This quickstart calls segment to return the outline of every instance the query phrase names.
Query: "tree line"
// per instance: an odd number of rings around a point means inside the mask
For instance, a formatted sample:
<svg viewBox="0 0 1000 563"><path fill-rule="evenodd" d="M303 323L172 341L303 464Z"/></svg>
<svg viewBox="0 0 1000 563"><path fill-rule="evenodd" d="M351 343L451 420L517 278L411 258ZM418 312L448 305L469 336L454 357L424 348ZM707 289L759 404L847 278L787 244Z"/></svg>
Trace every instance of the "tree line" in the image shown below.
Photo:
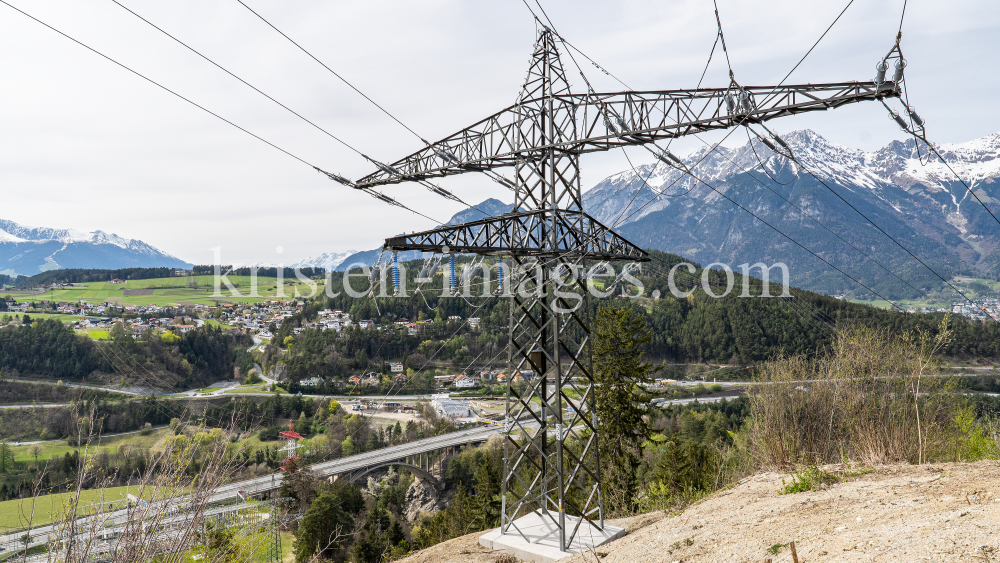
<svg viewBox="0 0 1000 563"><path fill-rule="evenodd" d="M51 270L30 276L19 275L8 283L0 278L0 284L9 283L19 289L23 289L57 283L64 284L109 281L116 279L129 280L151 279L169 277L173 275L175 269L166 267L148 268L140 268L105 269L65 269Z"/></svg>
<svg viewBox="0 0 1000 563"><path fill-rule="evenodd" d="M205 326L179 335L170 334L169 339L148 330L138 335L129 334L119 323L111 329L111 342L96 342L84 336L77 335L72 328L54 319L46 319L0 329L0 373L25 377L40 376L79 381L97 372L115 375L131 383L186 388L231 374L236 364L248 369L253 362L244 351L253 343L249 335L224 331L218 327Z"/></svg>

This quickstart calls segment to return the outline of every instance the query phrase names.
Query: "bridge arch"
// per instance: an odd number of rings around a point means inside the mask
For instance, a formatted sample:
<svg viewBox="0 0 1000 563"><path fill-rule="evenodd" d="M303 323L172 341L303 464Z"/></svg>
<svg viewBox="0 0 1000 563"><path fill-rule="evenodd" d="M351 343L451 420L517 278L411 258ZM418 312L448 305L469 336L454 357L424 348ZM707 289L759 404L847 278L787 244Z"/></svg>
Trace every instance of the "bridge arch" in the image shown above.
<svg viewBox="0 0 1000 563"><path fill-rule="evenodd" d="M425 469L403 461L391 461L377 464L358 471L341 474L340 477L350 482L354 482L374 471L391 466L404 467L414 474L418 477L436 487L440 485L440 481Z"/></svg>

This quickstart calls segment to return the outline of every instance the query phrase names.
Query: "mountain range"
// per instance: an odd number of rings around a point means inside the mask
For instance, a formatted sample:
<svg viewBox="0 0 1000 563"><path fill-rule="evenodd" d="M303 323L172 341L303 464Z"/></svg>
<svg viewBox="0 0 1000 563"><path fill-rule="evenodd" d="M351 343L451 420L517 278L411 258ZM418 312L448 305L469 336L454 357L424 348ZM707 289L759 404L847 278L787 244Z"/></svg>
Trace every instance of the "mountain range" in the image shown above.
<svg viewBox="0 0 1000 563"><path fill-rule="evenodd" d="M344 262L348 258L356 254L357 250L350 250L343 252L327 252L315 257L310 257L292 265L293 268L297 267L302 268L310 267L323 268L329 270L334 270Z"/></svg>
<svg viewBox="0 0 1000 563"><path fill-rule="evenodd" d="M738 147L702 148L682 158L691 175L664 163L644 164L611 176L584 193L584 210L639 246L680 254L703 265L726 263L734 269L745 263L788 264L792 285L820 292L868 299L879 296L892 299L915 298L924 294L950 299L956 296L946 287L955 277L998 279L1000 275L1000 225L983 205L1000 214L1000 133L965 143L936 145L948 165L928 153L926 145L897 140L871 153L831 143L813 131L802 129L782 136L794 161L755 138ZM190 267L188 263L142 242L99 231L27 227L0 219L0 274L31 274L59 268ZM330 252L295 264L342 270L354 263L373 264L381 249L358 252ZM447 224L457 224L511 211L511 205L493 198L455 214ZM423 253L403 252L399 260L419 259Z"/></svg>
<svg viewBox="0 0 1000 563"><path fill-rule="evenodd" d="M88 268L111 269L138 267L167 267L190 268L191 264L139 240L126 238L99 230L91 232L84 232L71 229L60 229L27 227L9 220L0 219L0 274L11 275L32 275L48 270L66 268Z"/></svg>
<svg viewBox="0 0 1000 563"><path fill-rule="evenodd" d="M940 298L956 297L946 286L956 276L982 277L996 280L1000 274L1000 226L982 204L1000 211L1000 133L965 143L935 145L954 171L970 186L975 198L949 168L915 141L896 141L871 153L831 143L809 129L782 136L796 162L774 151L756 137L738 148L702 148L682 159L696 178L664 163L645 164L606 178L584 193L584 210L641 247L681 254L704 265L719 262L736 269L743 263L787 263L793 285L825 293L870 299L880 296L892 299L912 298L937 292ZM373 264L379 249L353 254L340 263L339 270L353 263ZM476 206L491 215L508 212L511 205L492 199ZM448 225L482 218L480 210L468 209L455 215ZM400 260L419 258L419 252L400 253Z"/></svg>
<svg viewBox="0 0 1000 563"><path fill-rule="evenodd" d="M897 141L870 153L833 144L812 131L803 130L782 137L801 166L755 139L739 148L701 149L683 159L700 181L665 164L645 165L611 176L583 194L586 211L641 247L669 251L695 259L704 265L719 261L735 267L744 263L787 263L793 285L816 291L862 297L914 298L925 292L940 291L955 276L983 277L996 280L1000 274L1000 225L947 166L934 156L928 158L926 145ZM1000 213L1000 133L969 142L935 146L983 203Z"/></svg>

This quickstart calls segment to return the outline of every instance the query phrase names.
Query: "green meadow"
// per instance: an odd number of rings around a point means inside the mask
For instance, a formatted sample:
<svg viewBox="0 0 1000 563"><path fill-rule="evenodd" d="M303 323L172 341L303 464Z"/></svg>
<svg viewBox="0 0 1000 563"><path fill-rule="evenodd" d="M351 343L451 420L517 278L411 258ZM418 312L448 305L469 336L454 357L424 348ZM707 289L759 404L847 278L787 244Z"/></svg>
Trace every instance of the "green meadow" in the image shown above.
<svg viewBox="0 0 1000 563"><path fill-rule="evenodd" d="M170 432L166 427L144 435L138 432L96 440L89 447L89 451L92 455L105 450L111 453L117 452L120 447L127 445L147 449L151 447ZM66 454L78 451L82 456L84 448L69 445L66 440L59 440L38 443L38 462L50 460L56 463ZM31 450L33 446L27 445L11 446L16 463L29 462L34 463L35 459Z"/></svg>
<svg viewBox="0 0 1000 563"><path fill-rule="evenodd" d="M256 297L249 296L252 290L250 277L232 275L227 277L239 295L234 295L224 283L221 288L222 297L214 297L213 275L200 276L159 278L140 280L130 280L123 284L113 284L106 282L92 282L65 289L53 289L40 293L32 294L10 291L4 293L19 302L45 301L66 302L87 301L93 303L111 302L120 305L145 305L168 306L194 304L213 305L217 302L242 303L252 303L268 300L287 300L294 296L297 288L302 294L308 294L309 287L295 279L284 279L283 295L279 297L277 278L257 277ZM152 290L152 295L124 295L126 290ZM51 315L68 321L77 318L69 316ZM322 282L316 291L322 291Z"/></svg>
<svg viewBox="0 0 1000 563"><path fill-rule="evenodd" d="M41 495L36 500L29 498L0 502L0 530L13 529L18 529L26 527L30 518L33 526L48 524L63 515L68 502L72 499L73 493L59 493L47 495ZM91 505L97 502L109 502L116 503L124 501L129 491L129 486L107 488L103 490L97 489L84 490L80 492L79 505L83 511L87 512L87 505ZM138 487L131 487L134 494ZM33 509L35 515L31 517Z"/></svg>

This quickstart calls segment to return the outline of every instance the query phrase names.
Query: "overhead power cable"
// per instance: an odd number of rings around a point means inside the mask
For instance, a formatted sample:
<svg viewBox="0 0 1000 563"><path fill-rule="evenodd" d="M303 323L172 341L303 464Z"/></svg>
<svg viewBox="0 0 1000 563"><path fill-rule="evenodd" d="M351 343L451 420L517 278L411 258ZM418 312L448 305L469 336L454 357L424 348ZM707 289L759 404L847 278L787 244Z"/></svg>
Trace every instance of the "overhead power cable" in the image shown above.
<svg viewBox="0 0 1000 563"><path fill-rule="evenodd" d="M254 10L241 0L236 0L242 5L267 25L273 29L311 58L344 83L379 109L385 114L426 144L430 144L418 134L403 123L387 110L369 97L347 80L324 63L310 52L279 29L259 13Z"/></svg>
<svg viewBox="0 0 1000 563"><path fill-rule="evenodd" d="M986 205L970 186L952 167L947 161L933 145L925 140L925 142L931 151L932 151L967 190L980 204L998 224L1000 224L1000 220Z"/></svg>
<svg viewBox="0 0 1000 563"><path fill-rule="evenodd" d="M276 32L286 39L369 102L423 142L426 146L432 146L429 142L418 134L399 119L335 71L256 11L251 8L241 0L236 0ZM485 215L489 215L474 205L468 204L453 193L437 185L425 180L419 180L420 184L427 188L431 192L481 212ZM385 172L394 175L402 176L399 172L391 167L379 162L352 148L356 152ZM504 182L495 177L500 175L493 173L491 178L506 186L510 185L509 181ZM231 75L235 75L213 62L217 66ZM237 78L249 86L244 80ZM298 117L303 117L296 113Z"/></svg>
<svg viewBox="0 0 1000 563"><path fill-rule="evenodd" d="M242 131L268 145L305 164L312 166L309 162L274 144L197 103L173 90L106 55L42 21L14 6L5 0L0 0L5 5L51 30L109 61L146 81L183 100L193 106Z"/></svg>
<svg viewBox="0 0 1000 563"><path fill-rule="evenodd" d="M1000 220L971 187L954 169L934 145L926 139L926 131L922 129L923 133L918 135L915 130L904 126L905 122L900 123L902 129L907 133L913 136L916 146L919 147L919 141L923 142L929 151L935 154L952 174L957 179L992 218L1000 225ZM897 124L900 117L882 100L884 106L889 111L891 116L897 119ZM915 112L907 103L906 110L912 122L914 118Z"/></svg>
<svg viewBox="0 0 1000 563"><path fill-rule="evenodd" d="M809 55L815 48L819 43L828 33L850 6L853 2L853 0L850 0L850 1L844 9L839 13L837 17L827 28L817 41L810 48L806 53L798 62L788 74L782 79L782 83L794 72ZM612 228L618 227L619 221L621 221L621 216L628 207L630 207L635 198L638 194L641 188L640 184L640 188L636 190L636 192L633 196L628 205L622 213L622 214L619 214L619 218L620 219L616 220L616 223ZM718 31L718 36L721 37L722 33L721 20L718 15L718 10L717 5L718 4L713 1L713 3L715 6L717 23L719 28ZM703 161L710 154L715 151L720 144L725 140L725 138L714 146L713 146L711 150L707 152L705 156L697 163L694 165L695 167ZM640 210L648 205L658 197L659 196L655 196L634 212L627 217L626 218L633 216L636 213L640 211ZM548 17L541 5L540 6L539 0L535 0L536 4L538 4L540 9L542 10L542 12L551 27L552 26L554 29L554 25ZM580 52L579 49L577 49L564 40L563 38L556 33L557 37L558 35L560 40L561 41L565 43L570 47L579 52ZM640 176L638 172L632 164L630 158L629 160L626 153L626 157L629 161L629 163L637 177L639 177ZM870 259L875 263L881 266L881 264L870 257L865 253L861 252L865 257ZM898 276L883 266L882 267L891 274L898 279L900 279L899 276ZM617 80L623 85L627 88L628 88L632 89L626 84L616 77L613 77ZM692 177L696 177L694 175L690 173L690 169L684 170L686 169L682 169L681 168L682 172L686 172L692 176ZM591 59L581 52L582 57L583 56L589 60L593 62L592 59ZM575 57L573 57L572 53L570 53L571 59L573 59L574 64L576 64ZM579 65L577 65L578 70L580 71L581 75L583 75L582 69L579 68ZM585 76L584 79L587 83L589 88L590 85L588 80L587 82ZM731 131L729 132L731 133L727 133L726 138L733 132ZM759 182L761 181L752 175L750 176L753 177ZM730 73L732 77L732 70L730 65ZM860 282L858 283L867 289L867 287L863 285L865 284L860 284ZM659 156L655 151L653 155ZM644 180L642 184L648 185ZM653 152L649 147L645 147L652 152ZM798 243L789 237L788 238L794 242ZM838 268L837 268L841 273L845 273ZM832 233L833 232L828 228L826 229ZM766 167L765 170L764 168L766 174L767 172L770 177L770 174L766 171ZM842 240L844 239L838 235L838 237ZM849 245L851 246L856 249L857 248L853 245ZM910 287L914 287L912 285L907 283ZM727 64L728 62L728 53L727 55ZM713 188L712 187L713 191L718 191ZM713 46L713 52L714 50L714 44ZM595 63L594 64L598 66L600 66ZM612 76L614 76L609 73L608 74ZM783 234L782 232L783 235L787 237L788 236ZM733 131L736 129L734 127ZM724 49L725 49L725 45L723 44L724 45ZM529 9L530 11L530 7L529 5ZM701 140L699 136L699 140ZM709 184L705 184L706 186ZM727 199L731 199L729 198L727 197ZM704 182L700 182L703 183L704 185ZM741 207L742 209L742 206L738 206ZM815 221L814 217L813 220ZM751 215L753 215L752 212ZM812 218L811 215L810 218ZM767 224L766 221L765 224ZM825 225L824 228L826 228ZM537 20L537 15L536 18ZM654 145L655 147L655 142ZM759 156L758 159L759 161ZM763 169L763 164L762 167ZM729 200L732 201L734 200Z"/></svg>
<svg viewBox="0 0 1000 563"><path fill-rule="evenodd" d="M733 79L734 75L727 49L718 8L717 1L713 0L714 10L718 28L718 38L720 39L729 71L730 78Z"/></svg>
<svg viewBox="0 0 1000 563"><path fill-rule="evenodd" d="M830 192L847 205L870 224L935 276L952 289L959 295L971 304L975 305L974 301L921 259L877 224L854 205L848 201L807 167L793 155L792 160L813 177Z"/></svg>
<svg viewBox="0 0 1000 563"><path fill-rule="evenodd" d="M789 205L795 208L799 213L808 218L844 243L852 248L867 259L878 266L883 270L918 293L926 295L926 292L920 290L908 282L877 260L850 242L818 220L818 219L782 195L746 169L749 176ZM735 166L739 166L727 155L720 153ZM786 185L779 182L768 174L771 179L780 185ZM708 143L699 138L704 143L708 146ZM764 168L764 164L761 161L761 167ZM755 149L753 154L757 155ZM798 163L793 158L792 161ZM758 162L760 162L759 155Z"/></svg>
<svg viewBox="0 0 1000 563"><path fill-rule="evenodd" d="M768 222L763 219L724 193L706 182L691 172L686 172L693 178L750 215L782 236L794 244L805 250L855 283L864 288L873 294L886 301L901 312L905 312L897 305L860 281L833 264L815 252L811 250Z"/></svg>
<svg viewBox="0 0 1000 563"><path fill-rule="evenodd" d="M855 0L850 0L845 7L817 40L780 82L765 97L773 96L775 92L805 60L815 49L852 4ZM570 43L558 33L553 23L540 5L539 0L535 0L547 22L548 26L558 39L569 48L574 50L608 75L628 89L633 90L630 86L602 67L591 58ZM712 150L709 151L690 168L695 168L705 160L724 142L734 133L735 127L729 130L724 137L713 145ZM591 93L595 92L586 77L572 52L568 52L572 61L577 68ZM626 220L637 213L661 196L656 193L653 197L623 219ZM537 22L542 23L526 0L522 0ZM741 125L748 119L744 117L736 125ZM633 171L638 175L633 166Z"/></svg>
<svg viewBox="0 0 1000 563"><path fill-rule="evenodd" d="M359 150L284 104L238 76L197 50L126 6L117 0L111 0L117 5L197 55L229 75L237 80L283 108L352 151L366 159L370 160L366 155Z"/></svg>
<svg viewBox="0 0 1000 563"><path fill-rule="evenodd" d="M779 83L779 86L783 84L799 67L825 37L833 27L853 4L854 0L850 0L847 4L830 25L826 28L821 36L817 40L796 64L785 76ZM766 103L774 93L773 89L765 98L765 100L762 104Z"/></svg>
<svg viewBox="0 0 1000 563"><path fill-rule="evenodd" d="M432 146L429 142L418 134L386 109L380 105L363 92L356 87L318 58L307 50L284 32L279 29L273 24L241 0L236 0L243 6L280 35L286 39L319 64L364 98L401 126L423 142L426 146ZM484 215L490 215L477 206L467 203L453 193L441 187L426 180L418 180L420 184L432 192L447 199L460 203L465 206L480 212ZM399 171L364 154L352 147L352 149L384 172L397 176L402 176ZM511 187L511 182L502 176L491 171L487 171L487 175L494 180L505 187ZM248 86L253 87L232 73L213 62L209 61L239 80ZM118 0L113 0L116 4ZM299 117L303 117L296 113ZM350 187L357 187L353 185ZM260 91L255 88L254 90Z"/></svg>
<svg viewBox="0 0 1000 563"><path fill-rule="evenodd" d="M16 7L5 0L0 0L1 3L66 38L120 67L197 108L236 128L302 163L321 171L317 166L220 115L199 104L175 91L74 38ZM362 190L376 198L438 223L440 222L410 208L387 196L369 188Z"/></svg>
<svg viewBox="0 0 1000 563"><path fill-rule="evenodd" d="M149 25L237 80L255 91L341 144L377 166L384 166L358 149L307 118L245 80L189 45L116 0L111 0L116 4ZM427 182L420 182L435 193L463 204L469 207L466 203L450 192ZM394 205L402 207L394 199L390 203L388 197L383 198L373 193L373 197ZM342 180L336 180L343 184Z"/></svg>
<svg viewBox="0 0 1000 563"><path fill-rule="evenodd" d="M899 307L873 290L835 266L830 263L821 257L771 225L762 219L761 219L747 209L730 198L726 195L720 192L710 185L703 181L691 172L691 168L684 167L687 169L682 170L694 178L698 181L724 197L748 213L787 238L791 241L809 252L841 273L867 289L879 297L884 299L898 309ZM817 46L839 20L850 6L852 5L854 0L850 0L843 10L838 15L832 23L826 28L821 36L817 40L789 72L784 77L779 85L789 78L791 75L814 50ZM575 50L594 64L599 67L599 65L579 50L571 45L554 30L554 24L545 12L540 3L539 0L535 0L536 3L556 35L563 43ZM706 153L699 162L694 165L695 167L706 159L708 155L715 151L717 148L735 130L735 128L729 132L723 140L715 144L711 150ZM571 58L590 89L590 84L583 75L583 71L576 62L575 57L570 53ZM648 205L659 196L654 196L628 217L630 217ZM627 88L631 89L629 86L619 79L608 72L607 74L612 77ZM717 22L719 26L719 32L721 35L721 21L717 18ZM641 177L634 167L632 165L633 171L637 177ZM526 5L532 13L533 17L534 14L529 5L525 2ZM772 95L773 91L767 95ZM613 228L617 227L617 224L612 227ZM535 15L536 20L539 19Z"/></svg>

